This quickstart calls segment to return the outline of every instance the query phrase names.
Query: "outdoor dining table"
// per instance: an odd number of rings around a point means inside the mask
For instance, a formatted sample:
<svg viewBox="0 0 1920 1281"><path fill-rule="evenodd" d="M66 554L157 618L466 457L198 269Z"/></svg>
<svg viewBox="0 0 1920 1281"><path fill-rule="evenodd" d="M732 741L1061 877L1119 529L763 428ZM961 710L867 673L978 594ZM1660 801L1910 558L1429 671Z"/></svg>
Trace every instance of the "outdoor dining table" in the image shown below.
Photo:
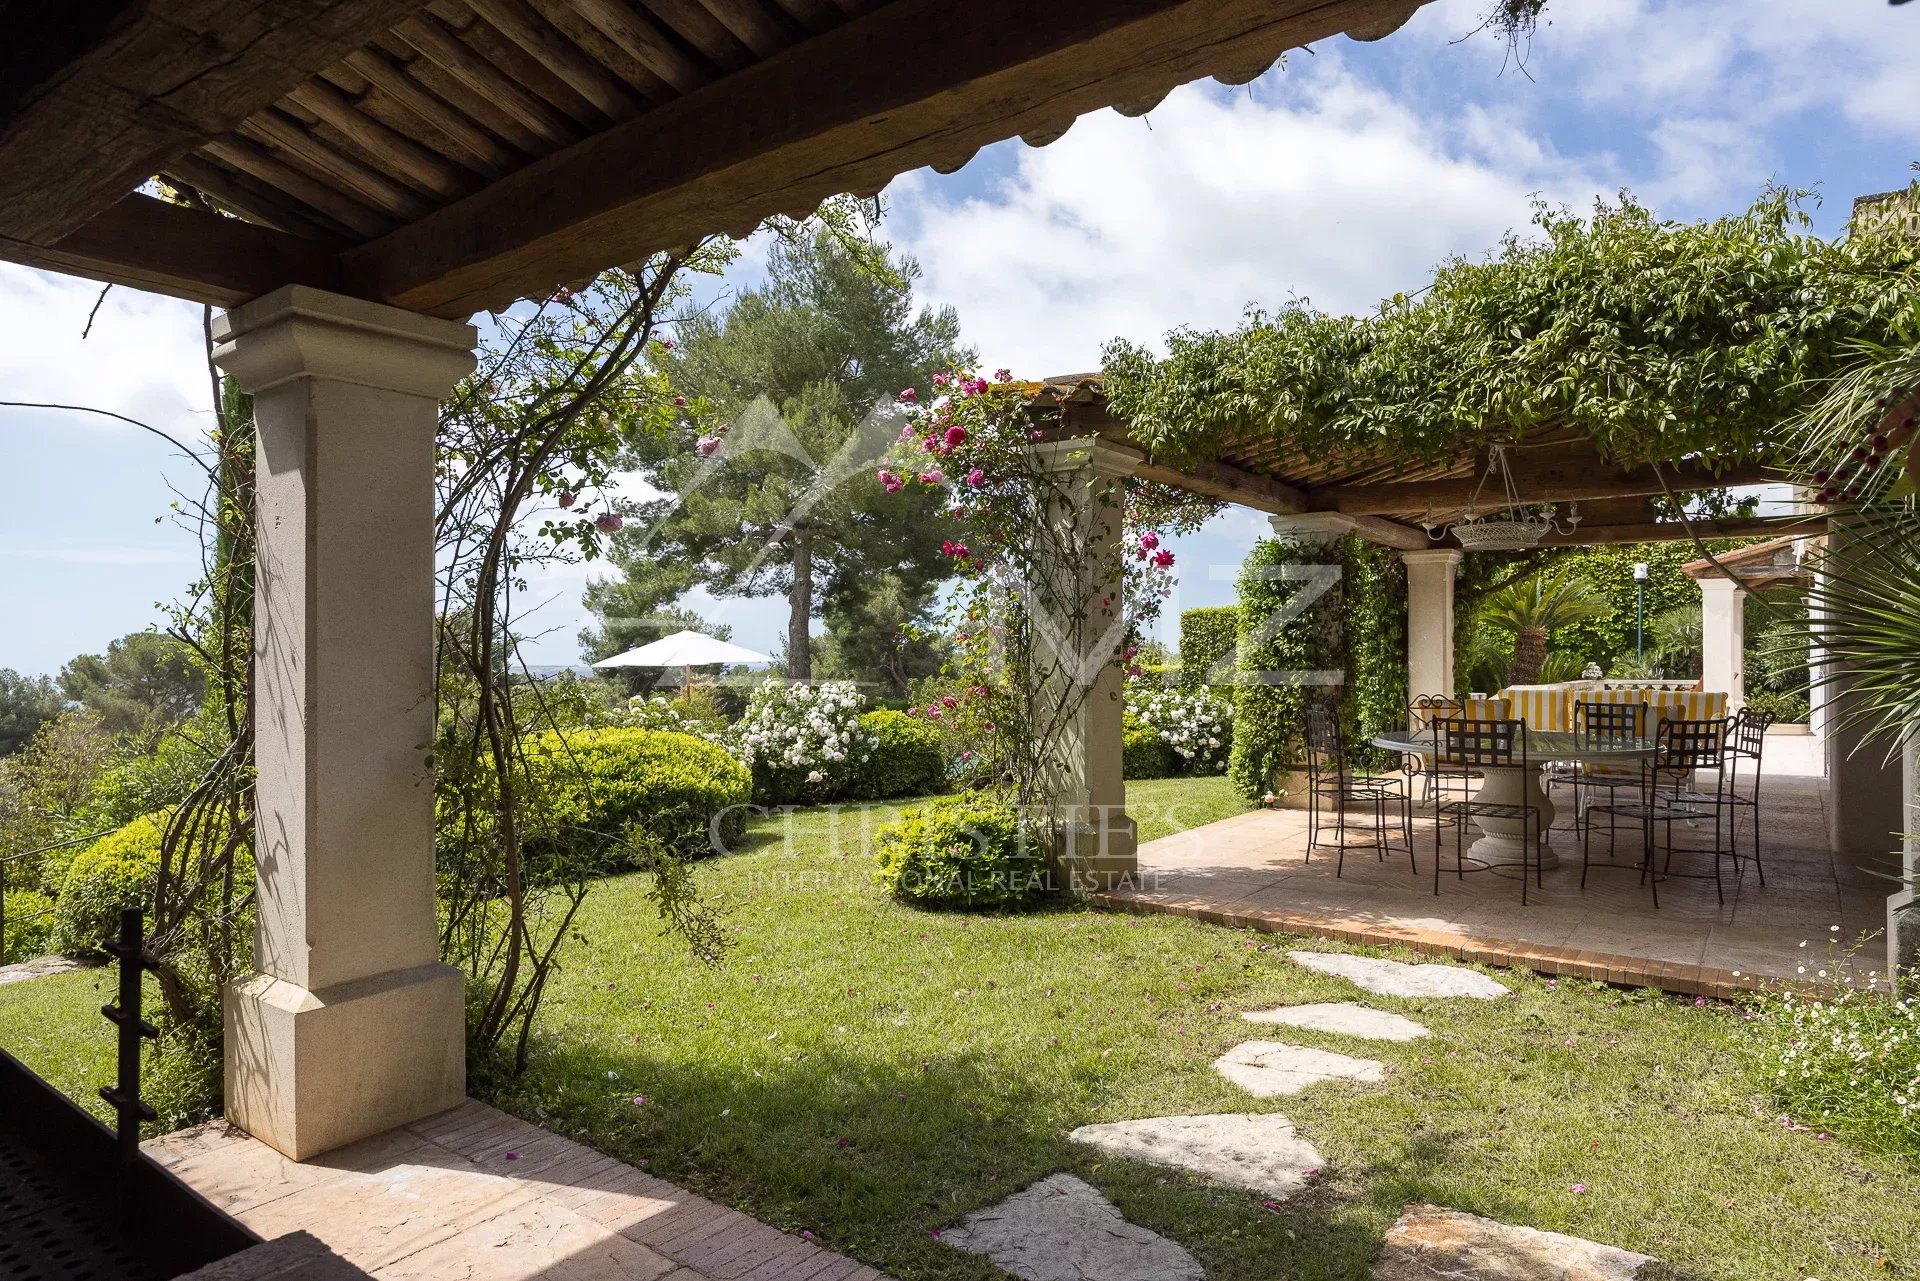
<svg viewBox="0 0 1920 1281"><path fill-rule="evenodd" d="M1656 747L1650 738L1596 744L1590 737L1570 732L1527 730L1525 744L1528 768L1473 766L1482 779L1476 800L1486 803L1512 806L1527 805L1539 809L1541 832L1548 832L1557 812L1542 782L1542 771L1551 763L1630 763L1651 758ZM1522 863L1527 826L1522 820L1476 815L1474 820L1482 835L1467 851L1468 856L1489 864ZM1406 729L1376 736L1369 741L1373 746L1393 752L1437 758L1441 754L1436 731ZM1542 850L1541 867L1557 867L1558 860L1548 843Z"/></svg>

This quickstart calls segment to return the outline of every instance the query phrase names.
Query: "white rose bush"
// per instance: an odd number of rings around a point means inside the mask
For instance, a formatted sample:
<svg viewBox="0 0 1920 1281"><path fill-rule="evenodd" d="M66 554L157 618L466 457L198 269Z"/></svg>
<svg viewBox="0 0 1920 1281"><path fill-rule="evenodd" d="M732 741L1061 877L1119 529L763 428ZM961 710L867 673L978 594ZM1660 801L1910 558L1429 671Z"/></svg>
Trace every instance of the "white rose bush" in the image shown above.
<svg viewBox="0 0 1920 1281"><path fill-rule="evenodd" d="M867 763L873 749L872 738L861 723L861 699L852 681L830 681L814 685L788 684L772 678L755 689L742 717L730 730L728 745L753 774L755 800L765 804L824 801L846 793L858 770Z"/></svg>
<svg viewBox="0 0 1920 1281"><path fill-rule="evenodd" d="M1127 712L1140 723L1148 727L1177 755L1185 772L1197 775L1212 775L1224 772L1232 741L1232 704L1206 690L1190 692L1130 681L1126 690Z"/></svg>

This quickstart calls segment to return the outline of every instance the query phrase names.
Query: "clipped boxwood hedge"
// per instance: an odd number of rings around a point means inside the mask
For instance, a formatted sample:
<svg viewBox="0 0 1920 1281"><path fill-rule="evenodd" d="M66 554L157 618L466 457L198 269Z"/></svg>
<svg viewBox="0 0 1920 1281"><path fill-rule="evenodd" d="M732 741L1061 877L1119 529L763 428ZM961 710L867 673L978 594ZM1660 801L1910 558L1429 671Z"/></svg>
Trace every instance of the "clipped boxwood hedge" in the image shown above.
<svg viewBox="0 0 1920 1281"><path fill-rule="evenodd" d="M9 889L4 892L4 936L0 936L0 964L8 964L38 957L48 951L54 925L52 911L55 901L46 895L30 889Z"/></svg>
<svg viewBox="0 0 1920 1281"><path fill-rule="evenodd" d="M550 861L546 871L559 876L628 870L640 861L638 848L663 848L690 859L730 848L744 829L753 781L747 767L718 745L687 734L634 728L601 728L539 734L527 741L526 757L537 825L526 843L532 859Z"/></svg>
<svg viewBox="0 0 1920 1281"><path fill-rule="evenodd" d="M879 799L933 795L948 790L948 763L942 734L931 722L896 711L883 709L865 713L860 719L862 732L872 744L870 755L851 780L848 795L855 799Z"/></svg>
<svg viewBox="0 0 1920 1281"><path fill-rule="evenodd" d="M897 898L923 906L968 909L991 909L1018 906L1039 898L1048 890L1044 859L1036 838L1026 830L1011 805L978 794L915 806L878 832L875 845L879 883Z"/></svg>
<svg viewBox="0 0 1920 1281"><path fill-rule="evenodd" d="M1173 749L1156 730L1129 714L1123 718L1123 776L1129 779L1156 779L1174 777L1182 772L1180 760Z"/></svg>
<svg viewBox="0 0 1920 1281"><path fill-rule="evenodd" d="M81 953L98 951L103 940L118 933L119 913L127 907L147 908L158 869L165 813L144 815L85 847L70 863L55 905L52 943L60 952Z"/></svg>

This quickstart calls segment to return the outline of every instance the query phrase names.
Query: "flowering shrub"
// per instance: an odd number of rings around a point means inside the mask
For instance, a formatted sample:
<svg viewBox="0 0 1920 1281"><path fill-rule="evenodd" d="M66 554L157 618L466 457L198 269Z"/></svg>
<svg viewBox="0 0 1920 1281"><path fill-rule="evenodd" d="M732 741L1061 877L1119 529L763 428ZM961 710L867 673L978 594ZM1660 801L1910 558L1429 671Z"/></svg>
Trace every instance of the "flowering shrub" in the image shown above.
<svg viewBox="0 0 1920 1281"><path fill-rule="evenodd" d="M1142 726L1150 728L1177 756L1185 773L1212 775L1223 773L1232 741L1232 705L1204 689L1189 691L1132 683L1127 688L1127 710Z"/></svg>
<svg viewBox="0 0 1920 1281"><path fill-rule="evenodd" d="M1129 711L1123 716L1123 776L1127 779L1158 779L1178 776L1181 772L1179 758L1154 728L1141 722L1133 712Z"/></svg>
<svg viewBox="0 0 1920 1281"><path fill-rule="evenodd" d="M791 685L772 678L756 688L740 721L733 728L729 737L737 755L752 770L755 799L764 804L826 801L845 793L859 770L869 760L873 744L860 721L860 698L852 682L844 681Z"/></svg>
<svg viewBox="0 0 1920 1281"><path fill-rule="evenodd" d="M986 909L1018 905L1039 897L1048 887L1040 848L1011 805L978 794L957 800L939 801L908 809L899 820L881 829L876 838L877 880L897 898L927 906Z"/></svg>
<svg viewBox="0 0 1920 1281"><path fill-rule="evenodd" d="M1794 1121L1841 1131L1861 1146L1920 1158L1920 980L1903 978L1892 995L1847 986L1835 994L1817 996L1785 989L1764 1000L1757 1022L1768 1084Z"/></svg>
<svg viewBox="0 0 1920 1281"><path fill-rule="evenodd" d="M658 694L649 697L638 695L631 697L619 722L626 727L666 731L689 734L717 743L723 741L725 725L723 720L714 713L711 700L672 699Z"/></svg>

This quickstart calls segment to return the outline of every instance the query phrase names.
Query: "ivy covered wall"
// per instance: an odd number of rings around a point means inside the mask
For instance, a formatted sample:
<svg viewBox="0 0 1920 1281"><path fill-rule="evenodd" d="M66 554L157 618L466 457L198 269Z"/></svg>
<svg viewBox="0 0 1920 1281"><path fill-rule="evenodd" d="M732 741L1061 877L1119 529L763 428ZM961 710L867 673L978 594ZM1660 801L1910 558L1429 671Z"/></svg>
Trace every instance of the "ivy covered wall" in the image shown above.
<svg viewBox="0 0 1920 1281"><path fill-rule="evenodd" d="M1209 683L1209 674L1220 662L1231 658L1237 645L1239 612L1236 606L1190 608L1181 614L1179 641L1182 687L1193 691ZM1231 694L1232 688L1228 683L1233 665L1229 662L1228 673L1218 679L1225 693Z"/></svg>
<svg viewBox="0 0 1920 1281"><path fill-rule="evenodd" d="M1368 736L1405 725L1407 702L1406 630L1406 582L1404 564L1396 552L1349 536L1327 544L1269 538L1257 543L1244 565L1239 584L1239 685L1229 777L1242 796L1256 800L1271 787L1275 776L1300 764L1304 713L1310 699L1335 699L1351 750L1363 757ZM1321 584L1305 576L1283 578L1273 572L1285 566L1335 566L1337 579L1296 618L1275 628L1271 624L1300 593L1315 590ZM1338 684L1303 684L1297 673L1338 671Z"/></svg>

